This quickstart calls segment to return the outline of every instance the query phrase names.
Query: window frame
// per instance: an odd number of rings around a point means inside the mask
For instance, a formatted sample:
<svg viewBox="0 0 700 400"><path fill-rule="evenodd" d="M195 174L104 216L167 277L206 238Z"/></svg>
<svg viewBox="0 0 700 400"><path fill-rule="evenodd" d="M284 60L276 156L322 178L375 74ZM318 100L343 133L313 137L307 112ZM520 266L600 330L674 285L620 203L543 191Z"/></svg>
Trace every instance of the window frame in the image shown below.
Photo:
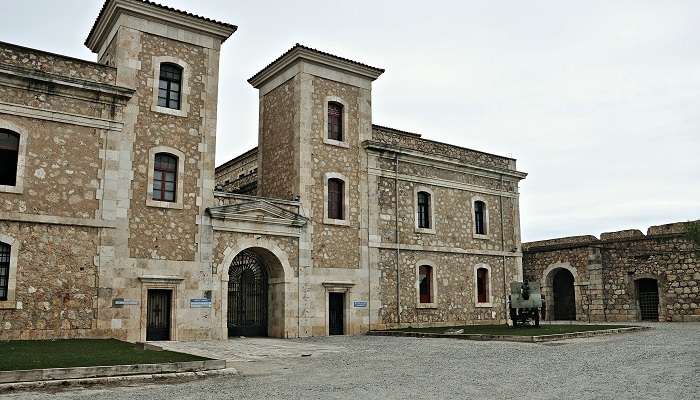
<svg viewBox="0 0 700 400"><path fill-rule="evenodd" d="M489 210L488 203L483 197L479 196L473 196L471 204L471 214L473 222L472 227L473 225L473 238L478 239L489 239L490 228L489 223ZM477 229L476 206L477 202L482 202L484 207L483 208L483 220L484 233L478 233Z"/></svg>
<svg viewBox="0 0 700 400"><path fill-rule="evenodd" d="M335 101L329 101L327 104L327 139L339 142L344 142L345 133L343 129L343 122L345 110L343 104ZM334 133L330 127L337 126L338 132L339 137L331 137ZM335 109L339 110L337 115L332 115L331 111ZM333 123L335 118L337 118L337 123Z"/></svg>
<svg viewBox="0 0 700 400"><path fill-rule="evenodd" d="M183 69L180 65L168 62L163 62L159 67L158 98L158 106L168 108L172 110L181 110ZM163 78L163 74L164 66L173 69L172 73L176 73L179 75L179 79ZM164 98L160 94L160 90L165 90L165 101L166 105L164 106L160 104L160 100ZM174 94L177 93L177 100L171 99L171 94ZM166 88L161 88L160 83L164 81L166 84ZM178 90L172 89L172 85L176 83L178 86ZM172 101L176 102L177 107L171 107L170 104Z"/></svg>
<svg viewBox="0 0 700 400"><path fill-rule="evenodd" d="M414 188L414 223L415 233L435 234L437 222L435 214L435 196L433 190L427 186L417 185ZM429 195L429 214L428 218L430 223L430 227L426 228L420 226L419 193L424 192Z"/></svg>
<svg viewBox="0 0 700 400"><path fill-rule="evenodd" d="M158 146L149 149L148 176L146 198L146 205L152 207L156 207L172 209L184 209L184 200L185 156L183 152L173 148L165 146ZM177 169L175 187L175 201L162 201L153 199L153 189L155 170L155 156L161 153L167 153L177 158Z"/></svg>
<svg viewBox="0 0 700 400"><path fill-rule="evenodd" d="M20 126L5 120L0 120L0 129L10 131L19 136L19 142L17 152L16 172L15 183L14 185L0 185L0 193L7 193L22 194L24 190L26 163L26 154L28 135L27 130Z"/></svg>
<svg viewBox="0 0 700 400"><path fill-rule="evenodd" d="M479 263L474 265L473 272L473 279L474 301L475 307L480 308L486 308L493 307L492 276L492 270L490 266L483 263ZM483 302L479 300L478 273L480 269L486 270L487 276L486 289L487 301Z"/></svg>
<svg viewBox="0 0 700 400"><path fill-rule="evenodd" d="M152 78L147 81L152 90L152 100L151 111L164 114L180 117L187 117L190 109L189 104L190 87L189 82L190 81L191 69L188 63L179 58L170 56L153 56L151 61L153 70ZM175 109L159 106L159 93L160 71L162 64L172 64L181 68L180 101L180 109Z"/></svg>
<svg viewBox="0 0 700 400"><path fill-rule="evenodd" d="M350 224L349 191L349 183L347 178L339 173L332 172L324 174L324 202L323 213L324 211L323 220L324 224L347 226ZM332 179L337 179L343 181L343 199L342 203L343 219L329 218L329 181Z"/></svg>
<svg viewBox="0 0 700 400"><path fill-rule="evenodd" d="M154 171L153 190L152 199L155 201L159 201L176 202L178 184L177 175L178 157L170 153L161 152L154 155ZM158 168L159 164L156 159L160 156L174 160L174 165L173 169ZM166 185L170 182L166 179L156 179L156 173L166 174L169 173L173 174L173 190L167 190ZM172 200L167 200L165 194L165 193L172 192ZM161 182L160 188L155 188L155 181ZM161 194L160 198L156 198L155 195L156 191L160 192Z"/></svg>
<svg viewBox="0 0 700 400"><path fill-rule="evenodd" d="M326 144L344 148L349 148L350 146L348 139L348 114L349 108L348 103L338 96L327 96L324 100L323 119L323 142ZM343 140L330 139L328 128L329 120L328 116L330 103L339 103L342 107L342 112L341 117L342 121L341 130Z"/></svg>
<svg viewBox="0 0 700 400"><path fill-rule="evenodd" d="M0 300L0 309L14 309L18 308L18 304L16 300L16 278L18 258L20 247L20 242L12 237L11 237L0 232L0 242L10 247L10 256L8 269L7 288L7 295L6 300Z"/></svg>
<svg viewBox="0 0 700 400"><path fill-rule="evenodd" d="M430 309L438 308L438 298L437 269L434 263L430 260L423 259L417 262L415 266L415 279L416 301L416 308L432 308ZM431 269L430 285L431 291L431 301L427 303L421 302L421 298L420 285L421 281L420 276L422 267L430 267Z"/></svg>

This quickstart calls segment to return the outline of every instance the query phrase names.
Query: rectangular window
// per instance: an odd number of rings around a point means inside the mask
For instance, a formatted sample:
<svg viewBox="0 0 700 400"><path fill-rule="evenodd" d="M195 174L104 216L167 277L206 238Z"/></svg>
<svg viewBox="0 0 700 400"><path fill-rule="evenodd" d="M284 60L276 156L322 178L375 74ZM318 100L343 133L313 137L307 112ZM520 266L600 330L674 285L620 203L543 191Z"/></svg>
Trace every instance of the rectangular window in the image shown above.
<svg viewBox="0 0 700 400"><path fill-rule="evenodd" d="M432 276L433 272L431 266L424 265L419 267L419 295L420 303L433 303L433 297Z"/></svg>
<svg viewBox="0 0 700 400"><path fill-rule="evenodd" d="M342 122L343 118L343 105L335 102L328 102L328 139L339 141L343 141L343 126Z"/></svg>
<svg viewBox="0 0 700 400"><path fill-rule="evenodd" d="M475 234L486 235L485 207L485 202L481 201L474 202L475 226Z"/></svg>
<svg viewBox="0 0 700 400"><path fill-rule="evenodd" d="M477 268L477 299L478 303L489 303L488 282L489 279L488 274L488 270L484 268Z"/></svg>
<svg viewBox="0 0 700 400"><path fill-rule="evenodd" d="M418 227L427 229L431 228L431 222L430 209L431 205L430 203L431 197L429 193L425 192L418 192L417 196L418 202Z"/></svg>
<svg viewBox="0 0 700 400"><path fill-rule="evenodd" d="M9 273L10 261L10 256L11 246L4 243L0 243L0 301L6 301L8 294Z"/></svg>
<svg viewBox="0 0 700 400"><path fill-rule="evenodd" d="M344 215L343 205L344 201L344 183L341 179L333 178L328 180L328 219L344 220Z"/></svg>
<svg viewBox="0 0 700 400"><path fill-rule="evenodd" d="M175 202L176 190L177 168L178 160L175 156L165 153L158 153L155 157L153 184L153 200L160 201Z"/></svg>
<svg viewBox="0 0 700 400"><path fill-rule="evenodd" d="M176 65L168 63L163 63L160 67L160 73L158 99L158 106L180 110L180 99L182 72L182 68Z"/></svg>
<svg viewBox="0 0 700 400"><path fill-rule="evenodd" d="M19 146L19 134L5 129L0 129L0 185L12 186L16 186L16 178L18 162Z"/></svg>

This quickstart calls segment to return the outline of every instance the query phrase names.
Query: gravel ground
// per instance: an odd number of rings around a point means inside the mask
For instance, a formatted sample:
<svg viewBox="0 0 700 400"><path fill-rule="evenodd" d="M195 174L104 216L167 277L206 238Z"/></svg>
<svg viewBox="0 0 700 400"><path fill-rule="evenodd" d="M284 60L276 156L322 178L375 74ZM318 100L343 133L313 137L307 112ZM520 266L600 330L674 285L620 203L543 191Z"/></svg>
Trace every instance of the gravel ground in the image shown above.
<svg viewBox="0 0 700 400"><path fill-rule="evenodd" d="M652 330L611 336L571 340L541 344L385 337L330 337L293 340L297 342L342 348L341 352L313 354L308 357L278 358L236 363L242 375L169 384L79 389L55 393L19 393L2 397L13 399L198 399L365 399L448 398L506 399L700 399L700 323L671 324L659 323Z"/></svg>

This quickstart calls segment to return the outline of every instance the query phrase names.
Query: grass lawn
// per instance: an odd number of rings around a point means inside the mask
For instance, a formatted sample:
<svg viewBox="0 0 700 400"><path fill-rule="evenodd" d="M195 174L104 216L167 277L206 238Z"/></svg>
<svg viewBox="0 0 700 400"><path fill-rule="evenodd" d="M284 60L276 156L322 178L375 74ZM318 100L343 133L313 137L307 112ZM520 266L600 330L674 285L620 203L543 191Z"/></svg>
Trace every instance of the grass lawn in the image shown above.
<svg viewBox="0 0 700 400"><path fill-rule="evenodd" d="M38 340L0 341L0 371L71 367L120 365L127 364L146 364L208 360L205 358L177 352L145 350L137 348L134 344L112 339L68 339L66 340Z"/></svg>
<svg viewBox="0 0 700 400"><path fill-rule="evenodd" d="M460 326L438 327L416 328L409 327L409 328L392 329L392 331L432 333L447 333L444 331L463 329L463 334L503 335L526 336L532 336L558 334L599 330L629 327L625 325L598 325L554 324L542 324L538 327L521 327L513 328L506 325L474 325Z"/></svg>

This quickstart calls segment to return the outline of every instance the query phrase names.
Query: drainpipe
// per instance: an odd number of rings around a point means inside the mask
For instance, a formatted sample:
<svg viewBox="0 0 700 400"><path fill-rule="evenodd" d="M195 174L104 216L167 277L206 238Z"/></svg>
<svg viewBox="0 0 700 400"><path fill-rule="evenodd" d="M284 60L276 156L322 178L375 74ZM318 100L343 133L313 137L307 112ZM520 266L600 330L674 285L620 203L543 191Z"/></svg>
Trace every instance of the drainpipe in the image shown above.
<svg viewBox="0 0 700 400"><path fill-rule="evenodd" d="M399 178L398 180L399 172L399 154L395 152L395 229L396 251L396 285L397 319L397 324L401 324L400 311L400 248L399 225Z"/></svg>
<svg viewBox="0 0 700 400"><path fill-rule="evenodd" d="M500 176L501 186L500 184L501 192L499 195L500 219L501 231L501 243L502 259L503 281L503 287L504 309L504 318L507 324L509 312L508 307L507 295L506 274L506 264L504 231L503 201L502 193L504 189L503 175Z"/></svg>

